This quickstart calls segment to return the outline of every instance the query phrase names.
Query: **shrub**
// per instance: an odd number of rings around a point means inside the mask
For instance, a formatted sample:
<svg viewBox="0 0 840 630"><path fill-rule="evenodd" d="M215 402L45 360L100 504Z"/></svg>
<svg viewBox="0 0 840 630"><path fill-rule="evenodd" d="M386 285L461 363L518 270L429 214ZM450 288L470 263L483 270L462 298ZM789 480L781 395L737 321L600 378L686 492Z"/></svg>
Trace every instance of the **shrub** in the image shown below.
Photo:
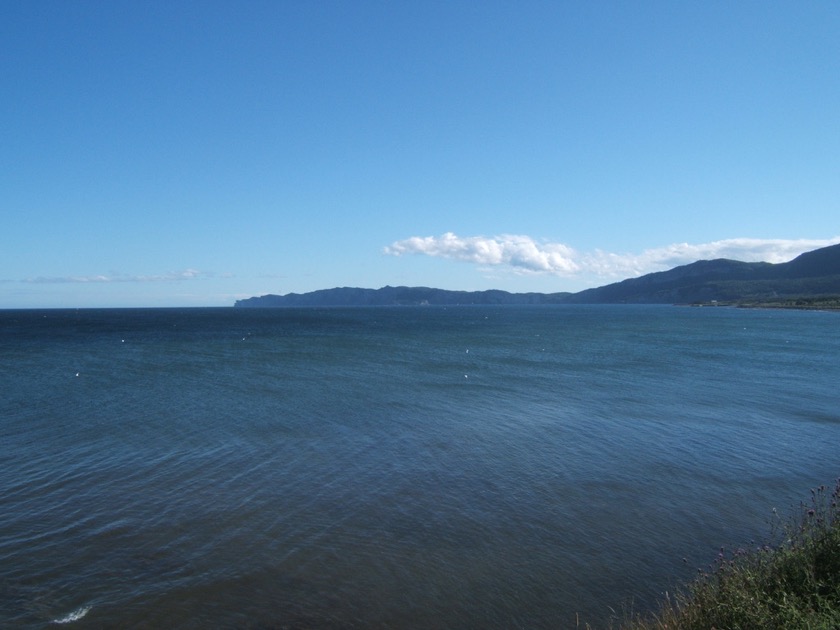
<svg viewBox="0 0 840 630"><path fill-rule="evenodd" d="M622 627L628 630L753 630L758 629L799 630L836 630L840 627L840 488L840 478L832 492L825 485L812 490L810 503L803 503L789 522L776 521L770 544L750 550L739 549L727 555L722 548L717 560L710 570L701 572L697 579L683 591L665 599L657 613L646 618L638 617L627 621Z"/></svg>

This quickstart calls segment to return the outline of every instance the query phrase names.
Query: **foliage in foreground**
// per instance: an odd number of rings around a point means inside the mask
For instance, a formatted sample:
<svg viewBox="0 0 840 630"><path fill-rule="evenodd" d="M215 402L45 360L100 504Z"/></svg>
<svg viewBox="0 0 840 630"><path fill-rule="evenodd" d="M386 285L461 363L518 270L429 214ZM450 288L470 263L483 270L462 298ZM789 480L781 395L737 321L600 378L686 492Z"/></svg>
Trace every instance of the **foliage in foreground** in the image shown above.
<svg viewBox="0 0 840 630"><path fill-rule="evenodd" d="M748 551L740 549L727 557L722 550L713 569L703 573L682 593L666 598L657 614L649 618L636 618L624 624L625 630L753 630L757 629L814 630L840 630L840 498L840 478L836 486L832 492L825 486L812 490L810 503L802 503L799 511L790 522L775 525L774 537L778 543Z"/></svg>

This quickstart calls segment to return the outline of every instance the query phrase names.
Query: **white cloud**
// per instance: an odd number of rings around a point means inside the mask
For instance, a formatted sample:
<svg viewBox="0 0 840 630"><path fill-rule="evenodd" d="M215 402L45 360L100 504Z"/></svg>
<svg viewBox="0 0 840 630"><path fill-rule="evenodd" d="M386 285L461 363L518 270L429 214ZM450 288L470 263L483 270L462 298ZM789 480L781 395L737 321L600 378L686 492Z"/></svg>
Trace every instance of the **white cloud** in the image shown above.
<svg viewBox="0 0 840 630"><path fill-rule="evenodd" d="M585 275L609 278L626 278L662 270L704 259L727 258L748 262L786 262L807 251L839 243L840 237L830 239L796 240L736 238L701 244L678 243L646 250L639 254L619 254L597 250L590 252L580 252L562 243L541 242L524 235L512 235L460 237L450 232L438 237L413 237L395 242L383 250L387 254L396 256L415 254L458 260L486 266L505 268L515 273L548 274L567 277Z"/></svg>
<svg viewBox="0 0 840 630"><path fill-rule="evenodd" d="M574 250L565 245L557 243L539 243L527 236L515 235L505 235L489 238L479 236L462 238L450 232L438 237L412 237L402 241L398 241L385 248L385 253L398 256L405 254L421 254L458 260L493 266L506 265L522 273L548 273L560 275L572 275L579 271L579 266L574 259L576 255Z"/></svg>
<svg viewBox="0 0 840 630"><path fill-rule="evenodd" d="M84 283L113 283L136 282L169 282L195 279L205 277L212 277L214 274L193 269L184 269L186 270L155 275L133 275L121 274L82 276L70 276L46 277L42 276L23 279L24 283L47 284Z"/></svg>

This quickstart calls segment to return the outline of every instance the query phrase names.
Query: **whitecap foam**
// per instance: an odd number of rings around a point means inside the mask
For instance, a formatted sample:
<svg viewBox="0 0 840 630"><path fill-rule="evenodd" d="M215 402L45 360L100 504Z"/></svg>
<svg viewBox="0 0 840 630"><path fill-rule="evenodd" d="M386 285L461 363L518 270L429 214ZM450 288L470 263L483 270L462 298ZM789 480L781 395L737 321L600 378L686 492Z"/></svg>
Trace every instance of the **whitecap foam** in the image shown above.
<svg viewBox="0 0 840 630"><path fill-rule="evenodd" d="M64 624L73 622L82 619L91 610L92 606L85 606L79 608L74 611L63 617L52 620L52 623L59 624Z"/></svg>

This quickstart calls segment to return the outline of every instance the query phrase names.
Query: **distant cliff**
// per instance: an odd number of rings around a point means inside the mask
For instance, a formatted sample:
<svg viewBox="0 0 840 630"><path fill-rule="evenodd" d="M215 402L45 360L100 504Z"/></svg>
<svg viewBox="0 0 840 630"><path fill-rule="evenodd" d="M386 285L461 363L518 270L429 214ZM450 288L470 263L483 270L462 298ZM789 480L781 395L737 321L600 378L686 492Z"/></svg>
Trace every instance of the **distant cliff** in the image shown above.
<svg viewBox="0 0 840 630"><path fill-rule="evenodd" d="M840 296L840 244L805 253L785 264L749 263L725 259L702 261L576 293L513 293L497 290L471 292L446 290L423 287L385 287L378 289L350 288L333 288L301 294L267 295L237 301L235 307L369 306L420 305L564 304L626 303L653 304L720 302L734 303L745 302L758 303L772 300Z"/></svg>
<svg viewBox="0 0 840 630"><path fill-rule="evenodd" d="M546 294L538 293L511 293L499 290L491 290L474 292L446 290L422 287L395 287L388 286L378 289L352 288L347 287L321 290L302 294L291 293L286 295L266 295L237 301L235 307L291 307L314 306L385 306L408 305L533 304L559 303L568 297L569 293Z"/></svg>

